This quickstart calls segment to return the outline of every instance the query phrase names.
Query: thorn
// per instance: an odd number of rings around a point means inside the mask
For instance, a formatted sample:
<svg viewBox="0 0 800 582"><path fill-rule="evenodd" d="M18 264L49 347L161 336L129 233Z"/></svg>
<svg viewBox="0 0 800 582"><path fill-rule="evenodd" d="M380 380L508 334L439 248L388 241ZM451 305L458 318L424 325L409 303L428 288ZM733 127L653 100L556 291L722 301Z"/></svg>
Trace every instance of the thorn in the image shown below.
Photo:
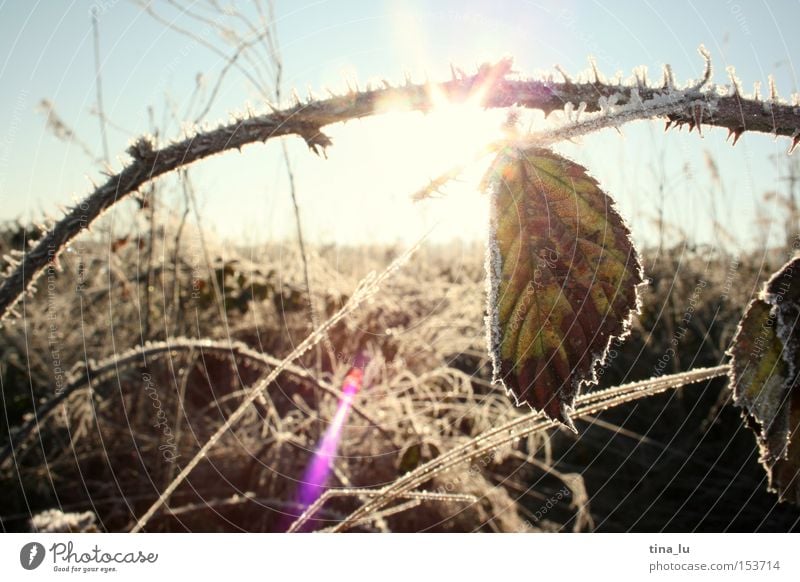
<svg viewBox="0 0 800 582"><path fill-rule="evenodd" d="M773 102L778 102L779 98L775 82L774 76L770 74L768 77L768 80L770 92L770 100Z"/></svg>
<svg viewBox="0 0 800 582"><path fill-rule="evenodd" d="M695 104L693 111L693 117L694 123L698 130L698 134L702 137L702 131L701 126L703 118L703 104Z"/></svg>
<svg viewBox="0 0 800 582"><path fill-rule="evenodd" d="M389 81L385 79L382 79L381 82L383 85L385 89L391 89L392 86L391 85Z"/></svg>
<svg viewBox="0 0 800 582"><path fill-rule="evenodd" d="M741 89L740 82L736 76L735 69L733 66L727 66L726 69L734 91L734 96L740 96L742 93Z"/></svg>
<svg viewBox="0 0 800 582"><path fill-rule="evenodd" d="M800 130L796 130L792 136L792 142L787 153L791 155L797 147L800 142Z"/></svg>
<svg viewBox="0 0 800 582"><path fill-rule="evenodd" d="M458 81L458 78L456 69L452 62L450 64L451 77L452 81Z"/></svg>
<svg viewBox="0 0 800 582"><path fill-rule="evenodd" d="M665 124L665 127L664 132L666 133L670 129L673 124L673 121L668 119Z"/></svg>
<svg viewBox="0 0 800 582"><path fill-rule="evenodd" d="M665 64L663 68L663 88L669 90L674 90L675 86L674 76L671 65Z"/></svg>
<svg viewBox="0 0 800 582"><path fill-rule="evenodd" d="M729 128L729 132L726 138L726 143L730 137L733 136L732 146L735 146L741 136L745 130L743 127L738 127L734 129Z"/></svg>
<svg viewBox="0 0 800 582"><path fill-rule="evenodd" d="M318 128L309 128L299 133L299 134L304 140L311 151L320 156L327 158L327 147L332 146L332 140Z"/></svg>
<svg viewBox="0 0 800 582"><path fill-rule="evenodd" d="M581 101L576 112L576 122L580 120L581 116L585 113L587 106L586 102L582 101Z"/></svg>
<svg viewBox="0 0 800 582"><path fill-rule="evenodd" d="M554 67L559 74L563 77L564 81L564 83L568 85L572 84L572 81L570 77L566 72L560 65L556 64Z"/></svg>
<svg viewBox="0 0 800 582"><path fill-rule="evenodd" d="M596 61L593 57L589 57L590 66L591 66L593 72L594 78L594 82L595 84L599 84L601 83L600 76Z"/></svg>
<svg viewBox="0 0 800 582"><path fill-rule="evenodd" d="M647 66L642 66L637 68L634 72L635 77L637 85L640 89L645 89L648 83L647 74Z"/></svg>

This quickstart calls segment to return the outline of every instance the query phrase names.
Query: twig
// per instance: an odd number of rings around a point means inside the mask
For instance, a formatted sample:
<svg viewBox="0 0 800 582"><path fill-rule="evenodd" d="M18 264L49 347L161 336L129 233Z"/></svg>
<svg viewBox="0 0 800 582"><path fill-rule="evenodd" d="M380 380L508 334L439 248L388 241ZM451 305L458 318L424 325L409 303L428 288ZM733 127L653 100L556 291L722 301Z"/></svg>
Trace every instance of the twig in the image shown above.
<svg viewBox="0 0 800 582"><path fill-rule="evenodd" d="M104 161L108 166L110 158L106 127L106 117L103 102L102 92L101 71L99 33L99 25L97 15L97 10L91 9L91 16L93 36L95 75L95 80L97 101L98 117L100 124L100 128L103 147Z"/></svg>
<svg viewBox="0 0 800 582"><path fill-rule="evenodd" d="M179 174L182 178L181 182L184 199L184 207L176 232L173 243L173 262L175 275L173 285L173 302L172 307L175 314L175 333L180 333L180 329L183 321L184 313L180 291L181 281L179 266L180 262L180 248L182 235L190 209L190 196L187 187L186 182L188 170L181 170Z"/></svg>
<svg viewBox="0 0 800 582"><path fill-rule="evenodd" d="M383 494L385 489L369 490L351 488L349 489L328 489L317 499L291 524L286 533L296 533L312 517L316 514L329 499L337 497L359 497L374 498ZM473 495L467 494L453 494L418 491L411 491L398 495L398 498L422 501L442 501L474 503L479 500ZM369 520L374 519L370 516Z"/></svg>

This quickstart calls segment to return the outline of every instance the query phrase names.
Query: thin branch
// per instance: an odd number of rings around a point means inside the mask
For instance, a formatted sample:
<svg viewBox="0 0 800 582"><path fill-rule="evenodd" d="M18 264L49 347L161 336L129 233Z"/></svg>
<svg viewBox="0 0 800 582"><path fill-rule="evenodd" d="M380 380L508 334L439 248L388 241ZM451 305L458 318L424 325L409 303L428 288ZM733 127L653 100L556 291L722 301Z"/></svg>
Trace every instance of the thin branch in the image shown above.
<svg viewBox="0 0 800 582"><path fill-rule="evenodd" d="M316 514L329 499L340 497L357 497L374 498L383 494L385 490L341 489L328 489L316 500L291 524L286 533L297 533L307 521ZM401 499L407 499L417 501L459 502L474 503L479 500L472 494L453 494L419 491L409 491L397 496ZM374 519L370 516L369 520Z"/></svg>
<svg viewBox="0 0 800 582"><path fill-rule="evenodd" d="M106 117L103 103L101 73L101 65L99 35L99 25L97 15L97 10L93 9L91 13L94 52L95 78L98 118L100 123L100 127L104 157L104 161L108 166L110 158L106 127Z"/></svg>

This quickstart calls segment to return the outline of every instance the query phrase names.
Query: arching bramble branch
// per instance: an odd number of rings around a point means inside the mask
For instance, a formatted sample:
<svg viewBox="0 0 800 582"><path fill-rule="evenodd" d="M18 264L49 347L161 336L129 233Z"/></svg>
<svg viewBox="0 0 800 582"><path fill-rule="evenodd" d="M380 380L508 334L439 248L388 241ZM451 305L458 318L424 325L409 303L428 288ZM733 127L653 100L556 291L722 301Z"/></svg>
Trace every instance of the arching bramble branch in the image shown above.
<svg viewBox="0 0 800 582"><path fill-rule="evenodd" d="M684 88L675 87L669 68L662 86L648 86L643 78L629 84L603 82L598 76L587 82L515 79L510 74L511 60L504 60L494 65L484 65L472 76L454 74L452 80L441 83L407 84L373 89L302 103L264 115L245 118L156 150L147 138L141 138L127 150L133 159L120 173L111 176L82 202L71 209L30 251L22 249L21 261L13 263L0 286L0 317L5 317L48 265L54 262L63 248L111 206L153 179L210 156L249 144L289 135L301 136L316 153L332 144L321 128L336 123L385 112L382 104L391 102L394 109L426 111L432 109L438 95L451 102L461 102L477 94L486 108L526 107L547 113L563 109L570 117L574 112L603 114L652 107L651 117L666 116L668 128L673 124L693 128L707 125L727 128L735 141L746 130L790 137L794 148L800 138L800 102L786 103L773 94L768 100L743 97L736 82L722 88L710 84L710 66L707 59L706 75L700 82ZM583 123L584 131L593 131L592 124ZM633 117L621 115L619 124Z"/></svg>

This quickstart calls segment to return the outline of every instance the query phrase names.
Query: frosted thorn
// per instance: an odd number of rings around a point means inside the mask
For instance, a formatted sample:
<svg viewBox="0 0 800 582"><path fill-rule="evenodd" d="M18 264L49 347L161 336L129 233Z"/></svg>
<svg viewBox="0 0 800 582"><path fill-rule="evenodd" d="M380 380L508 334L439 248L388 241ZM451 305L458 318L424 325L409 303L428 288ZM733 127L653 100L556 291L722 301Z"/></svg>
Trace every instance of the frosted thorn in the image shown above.
<svg viewBox="0 0 800 582"><path fill-rule="evenodd" d="M587 106L586 102L582 101L581 101L576 112L576 122L580 120L581 116L585 113Z"/></svg>
<svg viewBox="0 0 800 582"><path fill-rule="evenodd" d="M773 103L777 103L779 101L779 97L776 86L775 79L773 75L768 75L768 79L770 94L770 99Z"/></svg>
<svg viewBox="0 0 800 582"><path fill-rule="evenodd" d="M639 89L643 89L647 88L648 84L647 73L647 66L641 66L634 71L636 82Z"/></svg>
<svg viewBox="0 0 800 582"><path fill-rule="evenodd" d="M558 64L557 63L554 67L559 74L563 77L564 83L568 85L572 84L572 80L570 77L562 67Z"/></svg>
<svg viewBox="0 0 800 582"><path fill-rule="evenodd" d="M391 89L392 86L391 85L389 81L385 79L382 79L381 82L383 85L385 89Z"/></svg>
<svg viewBox="0 0 800 582"><path fill-rule="evenodd" d="M665 64L663 68L663 88L667 90L673 90L675 87L674 75L670 64Z"/></svg>
<svg viewBox="0 0 800 582"><path fill-rule="evenodd" d="M734 95L739 96L742 94L740 80L736 77L735 68L732 66L727 66L726 70L730 79L734 93Z"/></svg>
<svg viewBox="0 0 800 582"><path fill-rule="evenodd" d="M595 84L600 84L601 82L600 76L596 61L593 57L589 57L589 62L592 69Z"/></svg>
<svg viewBox="0 0 800 582"><path fill-rule="evenodd" d="M573 120L573 114L574 106L572 102L566 102L563 109L565 118L568 120L566 121L572 122Z"/></svg>
<svg viewBox="0 0 800 582"><path fill-rule="evenodd" d="M455 66L451 62L449 66L450 66L451 76L452 81L458 81L458 75Z"/></svg>

